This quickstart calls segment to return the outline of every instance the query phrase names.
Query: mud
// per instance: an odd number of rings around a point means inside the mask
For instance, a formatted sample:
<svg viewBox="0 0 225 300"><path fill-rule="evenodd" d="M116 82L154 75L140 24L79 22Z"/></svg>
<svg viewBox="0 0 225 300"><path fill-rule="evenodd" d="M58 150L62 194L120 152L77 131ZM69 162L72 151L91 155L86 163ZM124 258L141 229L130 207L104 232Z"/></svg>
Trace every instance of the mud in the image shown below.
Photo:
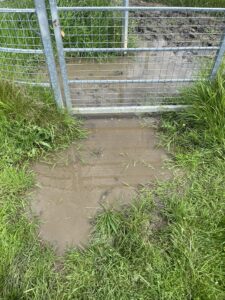
<svg viewBox="0 0 225 300"><path fill-rule="evenodd" d="M67 150L60 153L47 161L37 163L32 167L37 177L37 187L33 193L31 207L33 214L40 218L40 226L39 231L41 239L50 242L60 254L69 246L78 246L82 247L88 244L92 227L91 222L96 214L104 207L113 207L118 208L122 205L129 203L136 195L139 188L153 183L157 179L166 180L171 177L171 173L163 167L164 161L168 158L165 151L156 147L157 139L153 128L146 127L137 119L109 119L105 120L90 120L85 123L90 133L88 139L79 144L75 144Z"/></svg>
<svg viewBox="0 0 225 300"><path fill-rule="evenodd" d="M138 12L130 13L130 17L137 19L137 25L135 28L136 33L144 36L145 40L155 41L159 39L163 39L167 42L167 46L173 47L208 46L218 46L220 42L222 34L224 33L225 21L223 16L218 14L211 15L206 13L180 12L141 11ZM130 2L134 6L166 6L159 3L147 3L144 1L134 1L136 0ZM191 51L193 56L197 54L195 51Z"/></svg>

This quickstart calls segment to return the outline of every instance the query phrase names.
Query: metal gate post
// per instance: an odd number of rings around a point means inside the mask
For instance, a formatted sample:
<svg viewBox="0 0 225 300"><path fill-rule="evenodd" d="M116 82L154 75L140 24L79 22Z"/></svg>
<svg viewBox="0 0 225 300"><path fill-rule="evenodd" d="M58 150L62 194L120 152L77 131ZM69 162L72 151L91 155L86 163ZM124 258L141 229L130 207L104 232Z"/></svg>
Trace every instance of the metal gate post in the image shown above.
<svg viewBox="0 0 225 300"><path fill-rule="evenodd" d="M218 51L217 50L217 54L215 60L215 61L210 77L211 80L215 79L215 78L220 67L222 63L224 55L225 55L225 30L223 34L224 35L222 35L220 47Z"/></svg>
<svg viewBox="0 0 225 300"><path fill-rule="evenodd" d="M35 2L35 7L40 29L41 37L44 49L45 56L49 74L51 85L56 103L59 108L63 108L64 106L60 87L58 77L56 65L54 57L53 47L52 46L50 33L49 28L47 13L46 9L45 0L34 0Z"/></svg>
<svg viewBox="0 0 225 300"><path fill-rule="evenodd" d="M128 46L128 35L129 19L129 11L128 10L124 11L124 12L122 28L122 46L123 48L127 48ZM123 5L128 8L129 6L129 0L123 0Z"/></svg>
<svg viewBox="0 0 225 300"><path fill-rule="evenodd" d="M59 19L57 5L56 0L50 0L50 4L51 14L53 24L56 43L58 54L59 61L61 72L65 97L66 104L69 111L72 109L72 105L71 100L69 85L67 73L66 60L65 60L63 43L62 36Z"/></svg>

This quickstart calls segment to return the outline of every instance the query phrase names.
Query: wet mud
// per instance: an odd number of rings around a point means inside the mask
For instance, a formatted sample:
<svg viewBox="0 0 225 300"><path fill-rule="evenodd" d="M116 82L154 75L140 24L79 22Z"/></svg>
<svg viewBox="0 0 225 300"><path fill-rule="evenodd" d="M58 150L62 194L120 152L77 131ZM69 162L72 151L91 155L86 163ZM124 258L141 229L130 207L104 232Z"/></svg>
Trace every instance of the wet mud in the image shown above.
<svg viewBox="0 0 225 300"><path fill-rule="evenodd" d="M60 254L69 246L77 246L82 247L88 244L92 227L92 221L96 214L104 207L111 207L118 208L129 203L134 198L141 187L154 183L157 179L166 180L171 177L171 173L164 166L164 161L168 159L166 152L162 149L156 147L157 141L154 129L143 126L143 121L136 119L109 119L105 120L87 120L86 126L90 134L88 139L79 144L74 144L70 148L43 162L38 162L33 165L33 169L37 177L37 188L33 191L31 205L32 214L40 219L39 232L41 239L51 243Z"/></svg>

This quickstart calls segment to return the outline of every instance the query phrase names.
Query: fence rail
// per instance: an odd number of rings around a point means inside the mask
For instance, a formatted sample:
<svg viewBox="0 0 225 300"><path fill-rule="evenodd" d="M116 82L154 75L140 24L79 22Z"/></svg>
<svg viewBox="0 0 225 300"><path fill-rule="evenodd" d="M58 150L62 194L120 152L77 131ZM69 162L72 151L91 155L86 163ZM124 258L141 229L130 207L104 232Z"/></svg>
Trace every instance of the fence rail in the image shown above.
<svg viewBox="0 0 225 300"><path fill-rule="evenodd" d="M225 8L168 7L136 6L129 5L129 0L121 0L121 6L84 7L65 6L63 0L34 0L27 2L9 0L5 1L9 7L4 7L4 1L0 3L0 75L2 80L11 80L19 84L51 88L56 102L59 107L65 107L72 112L84 114L105 113L123 113L150 112L179 109L183 106L179 98L181 89L194 82L206 78L214 79L222 63L225 52ZM108 6L114 0L105 2Z"/></svg>

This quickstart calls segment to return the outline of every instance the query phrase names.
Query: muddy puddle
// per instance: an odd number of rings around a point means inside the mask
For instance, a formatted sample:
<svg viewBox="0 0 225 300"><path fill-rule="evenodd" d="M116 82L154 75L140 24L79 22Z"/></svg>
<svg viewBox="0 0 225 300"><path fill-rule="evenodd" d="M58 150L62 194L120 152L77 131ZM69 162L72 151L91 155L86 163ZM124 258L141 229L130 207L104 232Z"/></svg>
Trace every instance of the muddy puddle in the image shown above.
<svg viewBox="0 0 225 300"><path fill-rule="evenodd" d="M37 186L32 197L31 206L33 214L40 218L40 237L44 240L50 242L60 254L69 246L78 246L82 247L88 244L89 237L92 227L91 223L95 215L104 207L113 207L118 208L122 205L127 204L135 197L139 188L152 183L157 179L166 180L171 177L170 173L163 165L168 156L164 150L156 147L157 141L154 129L142 125L143 121L136 119L108 119L104 120L86 120L86 126L90 133L88 139L80 143L72 145L68 150L58 153L55 157L44 162L39 162L34 165L33 169L37 176ZM148 119L147 124L152 124L152 120Z"/></svg>

